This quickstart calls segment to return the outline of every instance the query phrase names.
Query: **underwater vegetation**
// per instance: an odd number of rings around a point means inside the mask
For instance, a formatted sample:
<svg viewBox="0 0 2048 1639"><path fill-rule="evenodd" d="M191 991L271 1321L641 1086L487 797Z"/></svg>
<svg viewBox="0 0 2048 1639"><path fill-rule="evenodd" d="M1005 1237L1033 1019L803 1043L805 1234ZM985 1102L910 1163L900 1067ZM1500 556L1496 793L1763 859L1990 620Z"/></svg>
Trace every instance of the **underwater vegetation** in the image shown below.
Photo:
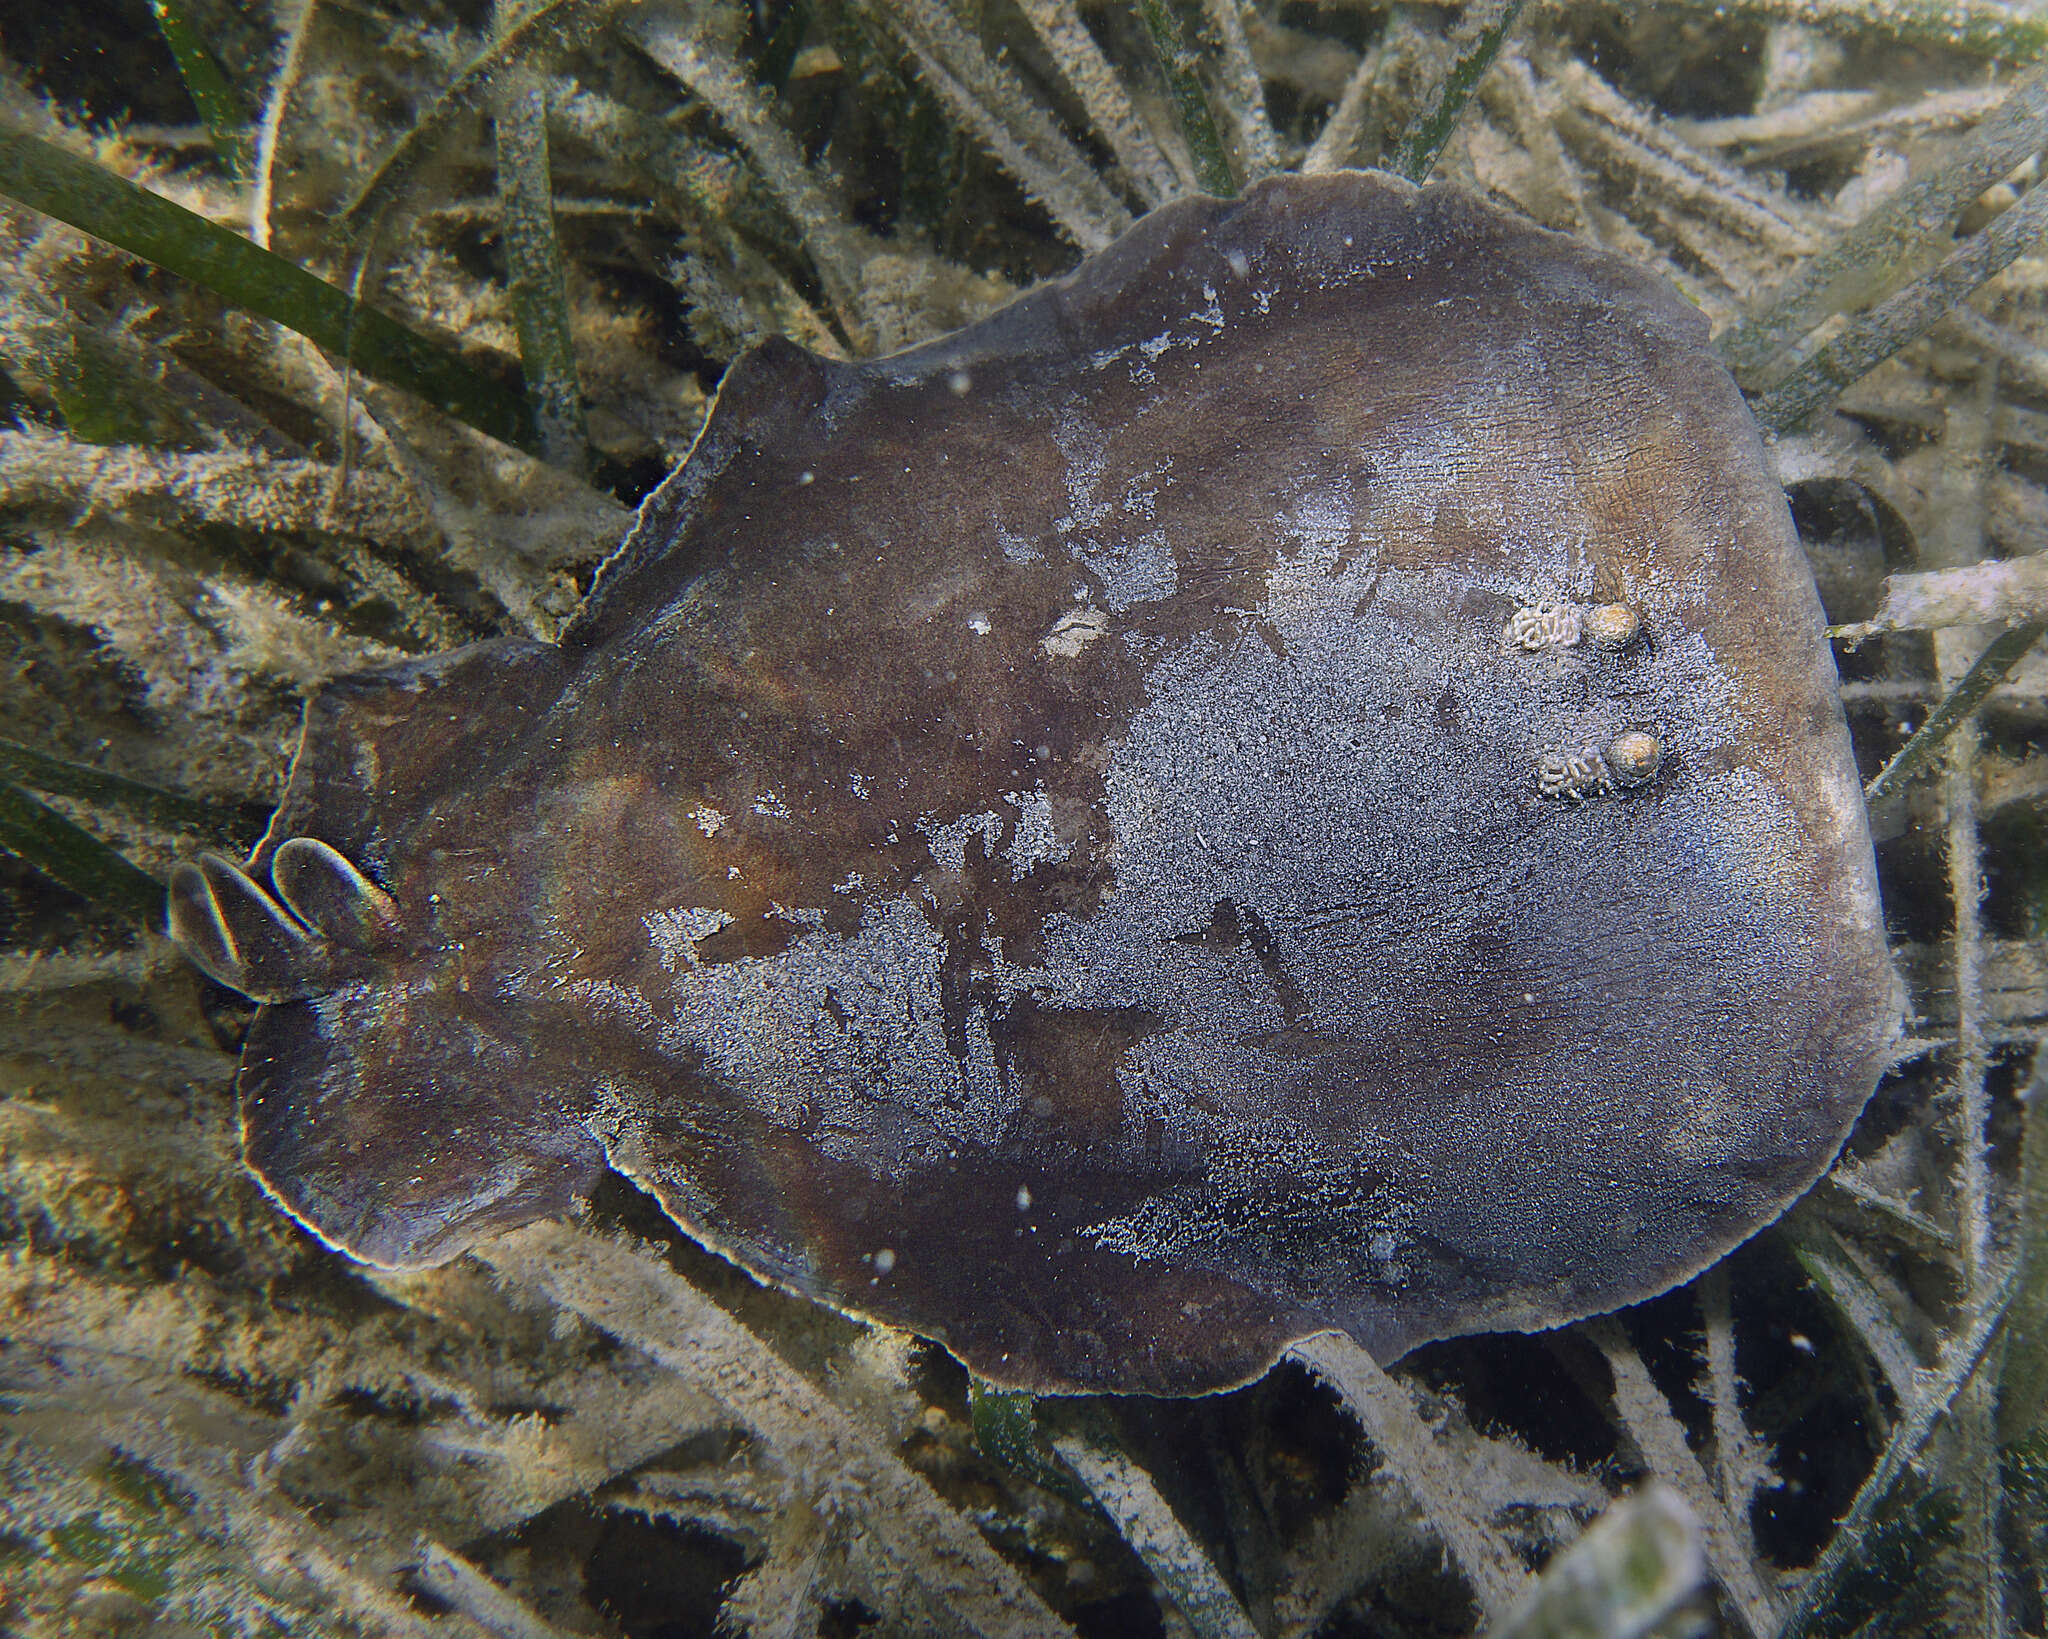
<svg viewBox="0 0 2048 1639"><path fill-rule="evenodd" d="M2012 1634L2048 1632L2048 1003L2048 281L2039 154L2048 141L2048 23L2008 6L1855 0L1725 6L866 0L739 7L569 0L520 8L159 0L153 16L85 6L6 18L0 103L0 848L0 1631L16 1634L1651 1634ZM378 1273L338 1256L279 1212L244 1167L230 1078L253 1008L195 973L160 934L164 881L200 849L246 857L282 791L304 701L332 678L485 639L559 637L641 499L691 448L726 365L748 344L783 336L829 359L869 360L985 317L1175 198L1360 165L1447 180L1661 274L1697 309L1767 432L1836 640L1909 1034L1837 1162L1787 1216L1674 1293L1563 1330L1428 1343L1390 1368L1326 1333L1247 1387L1205 1398L1033 1397L980 1383L939 1347L758 1284L690 1242L616 1178L576 1218L522 1227L438 1268Z"/></svg>

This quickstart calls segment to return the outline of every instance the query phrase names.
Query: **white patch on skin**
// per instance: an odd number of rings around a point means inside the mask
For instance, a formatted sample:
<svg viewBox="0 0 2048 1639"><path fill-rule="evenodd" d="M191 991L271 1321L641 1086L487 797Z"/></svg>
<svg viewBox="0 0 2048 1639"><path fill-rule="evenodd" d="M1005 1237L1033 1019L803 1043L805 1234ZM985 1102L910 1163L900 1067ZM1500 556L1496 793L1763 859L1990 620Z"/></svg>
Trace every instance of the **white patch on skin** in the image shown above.
<svg viewBox="0 0 2048 1639"><path fill-rule="evenodd" d="M789 809L776 792L770 790L761 794L752 805L752 810L755 814L767 817L787 819L791 817Z"/></svg>
<svg viewBox="0 0 2048 1639"><path fill-rule="evenodd" d="M1225 259L1233 274L1240 279L1248 277L1250 269L1248 259L1242 249L1232 248L1225 253Z"/></svg>
<svg viewBox="0 0 2048 1639"><path fill-rule="evenodd" d="M1097 577L1101 597L1111 610L1119 612L1138 603L1171 597L1177 586L1177 565L1163 531L1155 528L1140 535L1118 525L1115 516L1119 506L1140 520L1151 517L1159 490L1138 487L1149 478L1169 482L1164 465L1129 481L1120 502L1097 495L1109 463L1109 435L1076 413L1064 416L1052 435L1064 461L1068 513L1054 522L1072 559Z"/></svg>
<svg viewBox="0 0 2048 1639"><path fill-rule="evenodd" d="M943 869L957 871L964 868L967 844L970 837L979 835L982 841L983 858L991 857L1005 827L1003 817L993 811L959 817L943 826L933 824L930 817L919 821L918 829L926 835L934 861Z"/></svg>
<svg viewBox="0 0 2048 1639"><path fill-rule="evenodd" d="M1799 891L1803 836L1801 820L1781 789L1751 768L1737 767L1709 783L1710 801L1708 812L1715 817L1722 844L1731 856L1741 859L1750 878L1762 884L1765 892L1788 896Z"/></svg>
<svg viewBox="0 0 2048 1639"><path fill-rule="evenodd" d="M998 521L995 526L997 538L1006 561L1019 564L1042 562L1043 554L1035 543L1007 528Z"/></svg>
<svg viewBox="0 0 2048 1639"><path fill-rule="evenodd" d="M1172 483L1170 472L1173 463L1170 454L1145 473L1134 476L1128 481L1120 504L1126 513L1134 517L1149 520L1154 516L1158 498L1162 488ZM1148 480L1156 480L1150 488L1139 487Z"/></svg>
<svg viewBox="0 0 2048 1639"><path fill-rule="evenodd" d="M731 915L721 909L702 907L678 907L649 913L642 920L665 970L674 972L701 965L696 944L733 922Z"/></svg>
<svg viewBox="0 0 2048 1639"><path fill-rule="evenodd" d="M1095 492L1108 466L1108 436L1077 414L1065 414L1052 434L1066 467L1066 484L1069 513L1054 523L1062 533L1096 529L1110 519L1111 503L1095 499Z"/></svg>
<svg viewBox="0 0 2048 1639"><path fill-rule="evenodd" d="M646 997L638 991L605 980L575 980L560 986L558 994L574 997L590 1005L600 1019L621 1023L635 1033L658 1031L660 1022ZM715 972L715 967L698 971Z"/></svg>
<svg viewBox="0 0 2048 1639"><path fill-rule="evenodd" d="M1064 613L1041 641L1040 648L1051 658L1070 660L1078 658L1088 645L1106 634L1110 624L1110 615L1090 605L1081 609Z"/></svg>
<svg viewBox="0 0 2048 1639"><path fill-rule="evenodd" d="M1363 544L1354 521L1361 510L1353 487L1346 485L1303 494L1279 523L1296 550L1277 554L1266 578L1266 594L1261 614L1281 626L1312 619L1337 595L1355 599L1366 594L1378 567L1375 552L1358 550ZM1348 572L1345 566L1347 552L1352 556Z"/></svg>
<svg viewBox="0 0 2048 1639"><path fill-rule="evenodd" d="M728 822L728 816L709 804L701 804L689 812L689 816L707 838L716 836Z"/></svg>
<svg viewBox="0 0 2048 1639"><path fill-rule="evenodd" d="M773 1125L801 1132L820 1154L874 1177L903 1181L969 1148L994 1146L1015 1119L1022 1093L1000 1064L988 1022L1006 1012L1018 994L1043 988L1047 974L1007 963L999 941L989 941L988 1000L965 1018L965 1051L950 1029L940 980L946 944L923 904L901 897L865 907L860 931L842 936L813 923L786 951L771 957L743 957L679 971L652 1007L635 992L628 995L665 1052L703 1064L705 1072Z"/></svg>
<svg viewBox="0 0 2048 1639"><path fill-rule="evenodd" d="M1051 798L1043 791L1009 792L1003 799L1018 808L1019 812L1010 843L1003 851L1003 857L1010 863L1013 880L1020 881L1040 863L1059 863L1068 858L1072 849L1072 842L1060 836L1054 823Z"/></svg>
<svg viewBox="0 0 2048 1639"><path fill-rule="evenodd" d="M970 617L967 623L969 630L978 636L988 636L992 631L992 625L986 614L977 613Z"/></svg>
<svg viewBox="0 0 2048 1639"><path fill-rule="evenodd" d="M1163 531L1155 529L1134 537L1111 534L1105 541L1074 549L1074 557L1097 575L1102 584L1103 600L1113 612L1121 612L1137 604L1171 597L1177 586L1177 566Z"/></svg>

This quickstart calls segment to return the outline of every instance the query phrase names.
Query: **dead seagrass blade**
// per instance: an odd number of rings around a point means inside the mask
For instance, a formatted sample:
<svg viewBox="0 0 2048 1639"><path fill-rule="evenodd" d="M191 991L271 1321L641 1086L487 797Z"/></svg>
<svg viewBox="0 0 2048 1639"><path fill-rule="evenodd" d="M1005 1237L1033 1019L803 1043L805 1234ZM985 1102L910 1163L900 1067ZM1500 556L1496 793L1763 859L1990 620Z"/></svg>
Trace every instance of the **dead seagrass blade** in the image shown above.
<svg viewBox="0 0 2048 1639"><path fill-rule="evenodd" d="M1778 1213L1829 1161L1885 1064L1898 1017L1858 790L1814 592L1754 427L1693 309L1647 273L1449 190L1339 173L1167 206L1076 272L969 330L893 358L843 365L770 343L736 362L693 456L655 495L560 647L508 641L334 683L313 700L286 800L245 875L218 861L179 874L173 915L203 966L264 998L239 1075L248 1162L287 1209L352 1256L392 1267L438 1262L496 1229L571 1209L610 1164L633 1176L687 1231L764 1278L941 1339L987 1379L1040 1389L1199 1392L1250 1379L1295 1338L1341 1326L1383 1360L1446 1334L1550 1326L1683 1281Z"/></svg>

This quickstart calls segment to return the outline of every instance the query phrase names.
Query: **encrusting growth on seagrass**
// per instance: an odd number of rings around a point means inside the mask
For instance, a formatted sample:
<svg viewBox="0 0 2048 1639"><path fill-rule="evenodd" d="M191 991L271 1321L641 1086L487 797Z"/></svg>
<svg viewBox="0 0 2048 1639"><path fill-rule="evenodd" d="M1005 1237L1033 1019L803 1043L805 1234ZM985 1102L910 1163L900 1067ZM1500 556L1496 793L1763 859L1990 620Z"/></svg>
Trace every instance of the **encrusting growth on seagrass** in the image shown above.
<svg viewBox="0 0 2048 1639"><path fill-rule="evenodd" d="M1339 172L1165 205L1078 269L971 328L897 356L843 364L770 342L735 363L692 457L653 495L560 646L509 640L334 682L313 700L285 801L246 870L214 857L176 873L173 924L202 967L263 1000L238 1079L247 1159L278 1200L336 1247L387 1268L439 1263L492 1233L569 1210L611 1166L643 1186L686 1231L763 1278L941 1340L987 1380L1036 1389L1193 1393L1249 1380L1297 1340L1340 1327L1383 1362L1432 1337L1551 1326L1670 1288L1770 1220L1826 1166L1887 1060L1898 1022L1857 783L1813 588L1754 427L1692 307L1650 274L1449 189Z"/></svg>

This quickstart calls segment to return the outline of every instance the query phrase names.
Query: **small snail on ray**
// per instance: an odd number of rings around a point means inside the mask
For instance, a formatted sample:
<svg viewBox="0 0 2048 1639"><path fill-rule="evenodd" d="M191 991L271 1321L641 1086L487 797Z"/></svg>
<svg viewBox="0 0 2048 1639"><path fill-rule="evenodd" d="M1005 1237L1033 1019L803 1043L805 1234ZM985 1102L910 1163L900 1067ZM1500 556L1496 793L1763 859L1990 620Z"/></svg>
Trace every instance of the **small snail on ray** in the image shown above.
<svg viewBox="0 0 2048 1639"><path fill-rule="evenodd" d="M277 1199L331 1244L373 1265L431 1265L501 1228L570 1209L610 1165L637 1181L688 1232L761 1277L940 1339L985 1378L1035 1389L1200 1392L1251 1379L1298 1337L1342 1327L1384 1360L1437 1336L1558 1324L1680 1283L1777 1214L1828 1163L1887 1060L1898 1016L1854 770L1813 589L1754 427L1689 305L1640 269L1447 189L1337 173L1167 205L1076 271L968 330L891 358L839 364L772 342L736 362L692 457L653 497L560 646L508 640L332 683L313 699L285 801L247 867L212 858L175 875L171 924L203 968L263 1001L238 1075L247 1159ZM1530 771L1589 747L1599 765L1561 802ZM1521 642L1511 622L1536 600L1552 605Z"/></svg>

